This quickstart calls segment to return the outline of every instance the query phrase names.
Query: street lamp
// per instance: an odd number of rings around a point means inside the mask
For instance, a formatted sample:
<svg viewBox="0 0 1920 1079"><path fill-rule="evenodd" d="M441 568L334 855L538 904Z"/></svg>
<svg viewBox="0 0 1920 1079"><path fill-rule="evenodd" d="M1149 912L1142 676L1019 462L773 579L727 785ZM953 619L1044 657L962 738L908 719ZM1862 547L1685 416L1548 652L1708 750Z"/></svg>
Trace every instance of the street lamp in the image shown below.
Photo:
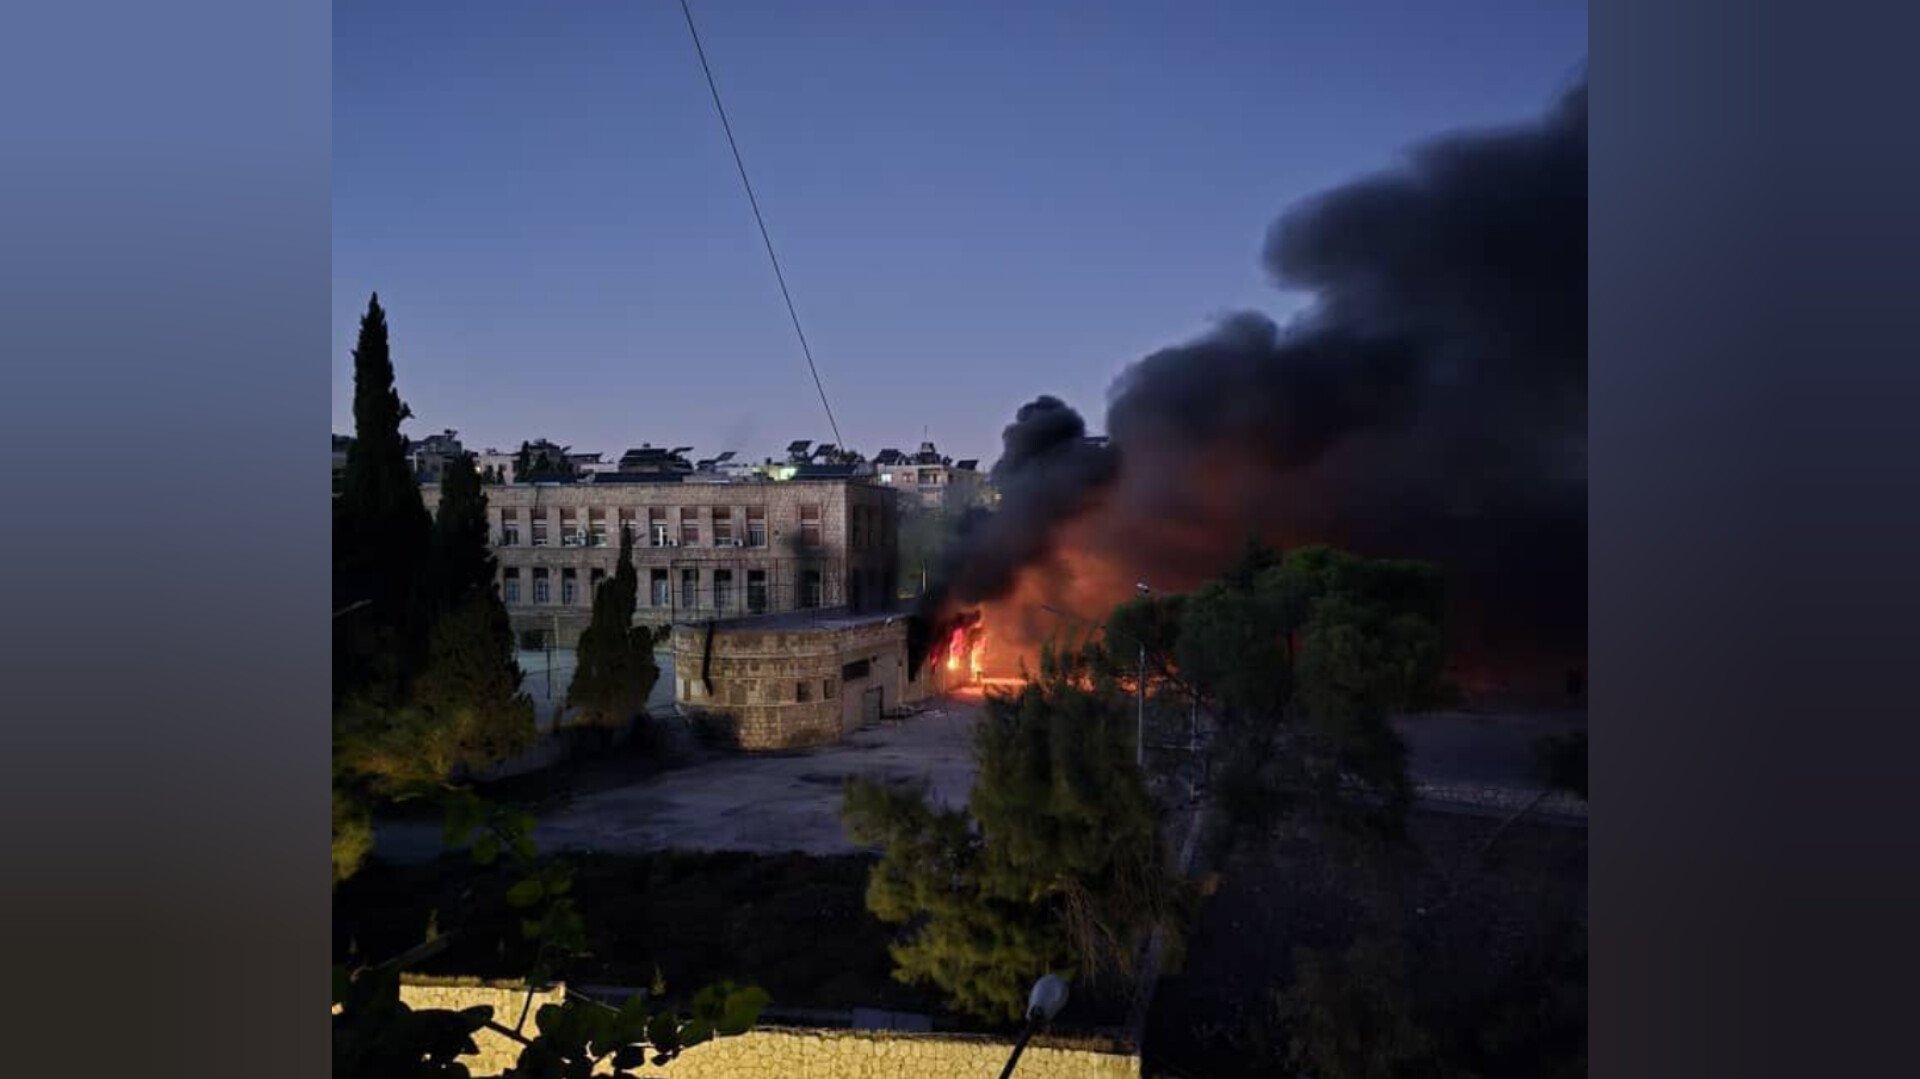
<svg viewBox="0 0 1920 1079"><path fill-rule="evenodd" d="M1025 1024L1010 1057L1001 1074L1000 1079L1009 1079L1032 1034L1036 1029L1049 1023L1063 1008L1069 995L1066 981L1055 974L1048 973L1038 980L1031 990Z"/></svg>

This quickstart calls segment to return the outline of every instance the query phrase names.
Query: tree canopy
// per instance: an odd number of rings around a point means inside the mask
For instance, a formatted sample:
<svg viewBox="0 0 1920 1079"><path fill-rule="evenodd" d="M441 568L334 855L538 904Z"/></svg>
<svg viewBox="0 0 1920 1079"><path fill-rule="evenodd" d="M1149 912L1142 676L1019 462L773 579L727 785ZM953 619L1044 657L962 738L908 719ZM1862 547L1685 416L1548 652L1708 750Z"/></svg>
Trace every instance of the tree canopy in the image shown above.
<svg viewBox="0 0 1920 1079"><path fill-rule="evenodd" d="M660 674L654 654L656 638L651 628L632 624L638 597L638 580L632 556L634 537L630 529L622 529L620 549L615 573L594 590L591 619L579 640L576 672L568 688L567 705L588 724L599 727L622 727L644 712L649 695Z"/></svg>
<svg viewBox="0 0 1920 1079"><path fill-rule="evenodd" d="M378 799L445 782L463 770L483 767L522 752L535 738L533 705L520 686L508 616L495 588L495 563L488 545L486 498L470 454L446 468L438 516L429 516L408 463L400 423L411 414L396 392L385 313L374 296L369 303L354 352L356 429L334 508L334 878L352 875L371 844L370 805Z"/></svg>
<svg viewBox="0 0 1920 1079"><path fill-rule="evenodd" d="M975 736L980 769L965 812L935 805L923 787L892 788L861 780L849 786L843 815L854 840L883 850L869 882L868 907L883 920L907 927L892 949L898 979L940 987L955 1007L990 1021L1018 1020L1034 978L1049 971L1076 971L1085 976L1129 972L1136 949L1153 926L1173 926L1181 899L1156 831L1151 803L1133 759L1131 715L1124 696L1110 682L1089 687L1057 677L1031 682L1014 696L990 698Z"/></svg>

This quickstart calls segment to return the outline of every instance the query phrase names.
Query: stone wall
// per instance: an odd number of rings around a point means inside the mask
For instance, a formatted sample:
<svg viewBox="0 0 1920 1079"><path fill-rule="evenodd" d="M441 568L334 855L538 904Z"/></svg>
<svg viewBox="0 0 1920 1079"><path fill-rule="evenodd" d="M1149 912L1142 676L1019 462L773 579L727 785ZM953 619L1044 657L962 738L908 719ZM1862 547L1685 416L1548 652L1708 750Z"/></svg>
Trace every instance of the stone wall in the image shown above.
<svg viewBox="0 0 1920 1079"><path fill-rule="evenodd" d="M889 712L925 692L925 684L909 678L905 666L906 622L902 618L854 620L825 614L818 625L756 625L752 620L715 626L709 658L706 626L679 626L673 631L672 646L676 676L675 698L684 712L746 750L767 750L833 744L862 723L867 693L874 690L881 708ZM867 676L850 681L842 680L847 666L865 662ZM711 694L701 678L704 663Z"/></svg>
<svg viewBox="0 0 1920 1079"><path fill-rule="evenodd" d="M998 1076L1013 1048L1010 1039L976 1035L763 1026L741 1036L720 1039L695 1047L667 1066L645 1069L645 1074L678 1079L932 1079ZM1136 1079L1140 1074L1139 1056L1122 1047L1097 1040L1050 1039L1044 1035L1033 1039L1021 1057L1017 1074L1024 1079ZM506 984L423 982L410 979L402 985L402 999L412 1007L458 1009L484 1004L493 1006L495 1021L512 1027L526 999L526 991ZM484 1031L474 1039L481 1052L465 1059L475 1076L497 1076L517 1057L520 1047L506 1036ZM562 999L563 988L536 994L533 1008Z"/></svg>

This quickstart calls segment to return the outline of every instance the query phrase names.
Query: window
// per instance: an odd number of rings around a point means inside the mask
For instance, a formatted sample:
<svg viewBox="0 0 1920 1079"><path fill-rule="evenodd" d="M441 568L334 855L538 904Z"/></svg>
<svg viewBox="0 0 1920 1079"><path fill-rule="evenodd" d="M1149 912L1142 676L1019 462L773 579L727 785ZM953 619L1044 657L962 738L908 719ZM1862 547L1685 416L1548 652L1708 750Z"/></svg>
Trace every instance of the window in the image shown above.
<svg viewBox="0 0 1920 1079"><path fill-rule="evenodd" d="M662 608L670 606L670 597L668 576L665 569L656 568L650 571L650 597L651 605L657 608Z"/></svg>
<svg viewBox="0 0 1920 1079"><path fill-rule="evenodd" d="M835 699L837 691L836 682L831 676L822 680L822 696L824 700L830 700Z"/></svg>
<svg viewBox="0 0 1920 1079"><path fill-rule="evenodd" d="M600 509L590 510L590 544L595 547L603 547L608 545L608 523L605 511Z"/></svg>
<svg viewBox="0 0 1920 1079"><path fill-rule="evenodd" d="M871 666L871 659L864 659L843 665L841 677L842 682L850 682L869 677Z"/></svg>
<svg viewBox="0 0 1920 1079"><path fill-rule="evenodd" d="M504 510L502 516L502 535L501 542L502 546L520 546L521 539L519 515L517 510Z"/></svg>
<svg viewBox="0 0 1920 1079"><path fill-rule="evenodd" d="M623 508L618 511L619 515L620 528L624 534L632 536L637 544L641 536L636 519L636 511L629 508Z"/></svg>
<svg viewBox="0 0 1920 1079"><path fill-rule="evenodd" d="M713 526L714 546L719 547L729 547L735 544L732 507L713 509Z"/></svg>
<svg viewBox="0 0 1920 1079"><path fill-rule="evenodd" d="M733 604L732 587L733 582L731 569L715 569L713 573L714 607L722 612L730 610Z"/></svg>
<svg viewBox="0 0 1920 1079"><path fill-rule="evenodd" d="M548 570L544 568L538 567L533 570L534 592L534 603L539 604L547 604L550 600L550 590Z"/></svg>
<svg viewBox="0 0 1920 1079"><path fill-rule="evenodd" d="M761 613L767 610L767 585L766 572L762 570L749 570L747 574L747 598L748 608L751 613Z"/></svg>
<svg viewBox="0 0 1920 1079"><path fill-rule="evenodd" d="M504 602L508 604L518 604L520 600L520 575L517 567L509 567L504 570Z"/></svg>
<svg viewBox="0 0 1920 1079"><path fill-rule="evenodd" d="M680 546L698 546L700 535L698 516L698 509L693 507L683 507L680 511Z"/></svg>
<svg viewBox="0 0 1920 1079"><path fill-rule="evenodd" d="M822 594L821 572L817 570L806 570L800 575L798 598L798 606L802 608L816 608L821 606Z"/></svg>
<svg viewBox="0 0 1920 1079"><path fill-rule="evenodd" d="M747 507L747 546L758 548L766 547L768 543L765 507Z"/></svg>
<svg viewBox="0 0 1920 1079"><path fill-rule="evenodd" d="M694 609L698 607L698 570L689 568L681 570L681 591L680 606L685 609Z"/></svg>
<svg viewBox="0 0 1920 1079"><path fill-rule="evenodd" d="M560 525L562 546L567 547L581 546L584 538L580 530L576 511L564 508L561 513L561 521Z"/></svg>
<svg viewBox="0 0 1920 1079"><path fill-rule="evenodd" d="M532 519L532 546L540 547L549 545L548 528L548 521L545 514L536 512Z"/></svg>
<svg viewBox="0 0 1920 1079"><path fill-rule="evenodd" d="M795 683L795 699L796 703L809 703L811 700L811 681L800 681Z"/></svg>
<svg viewBox="0 0 1920 1079"><path fill-rule="evenodd" d="M822 542L822 530L819 504L800 506L800 544L805 547L819 547Z"/></svg>
<svg viewBox="0 0 1920 1079"><path fill-rule="evenodd" d="M577 581L575 568L564 568L561 572L561 605L574 605L577 601Z"/></svg>
<svg viewBox="0 0 1920 1079"><path fill-rule="evenodd" d="M650 545L656 547L666 546L668 542L668 529L666 521L666 512L664 508L650 508L648 512Z"/></svg>

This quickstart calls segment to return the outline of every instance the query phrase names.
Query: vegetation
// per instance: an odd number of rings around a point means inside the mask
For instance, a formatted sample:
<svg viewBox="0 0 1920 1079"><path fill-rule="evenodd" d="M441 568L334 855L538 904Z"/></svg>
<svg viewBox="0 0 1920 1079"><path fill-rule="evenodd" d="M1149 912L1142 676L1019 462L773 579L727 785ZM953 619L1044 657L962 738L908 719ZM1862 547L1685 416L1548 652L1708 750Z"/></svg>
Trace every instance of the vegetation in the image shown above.
<svg viewBox="0 0 1920 1079"><path fill-rule="evenodd" d="M1148 929L1175 925L1183 898L1162 854L1149 798L1133 761L1131 713L1125 697L1110 680L1080 686L1056 669L1009 698L989 698L976 738L979 772L965 812L935 806L921 787L893 788L858 780L848 790L843 814L854 840L883 850L869 882L868 906L881 920L906 927L891 949L898 980L938 986L955 1008L993 1022L1018 1020L1034 978L1048 971L1076 971L1088 980L1108 972L1126 974Z"/></svg>
<svg viewBox="0 0 1920 1079"><path fill-rule="evenodd" d="M638 597L638 580L632 557L634 538L631 530L623 529L616 572L594 590L590 623L579 640L577 669L568 690L567 704L585 723L602 729L623 728L645 711L646 701L660 674L653 650L658 639L652 629L632 624Z"/></svg>
<svg viewBox="0 0 1920 1079"><path fill-rule="evenodd" d="M1393 711L1426 706L1439 693L1443 656L1440 632L1443 599L1438 572L1423 563L1366 559L1324 547L1303 547L1280 556L1255 543L1228 573L1198 589L1179 605L1169 665L1219 724L1212 751L1221 804L1231 832L1257 834L1283 820L1310 821L1385 835L1399 834L1411 796L1402 743L1388 720ZM1151 641L1164 649L1173 615L1162 614Z"/></svg>
<svg viewBox="0 0 1920 1079"><path fill-rule="evenodd" d="M381 799L407 796L523 751L535 737L532 702L518 690L522 675L514 661L509 622L494 585L495 563L487 545L486 499L470 456L447 467L438 518L429 517L406 458L400 425L410 414L395 389L385 313L374 296L363 319L354 353L356 430L334 507L334 880L350 877L370 847L370 807Z"/></svg>
<svg viewBox="0 0 1920 1079"><path fill-rule="evenodd" d="M523 1049L504 1079L582 1079L594 1075L633 1076L640 1067L665 1065L690 1046L750 1029L768 999L763 990L720 983L699 990L681 1015L663 1007L657 992L637 992L618 1008L574 996L536 1010L530 1035L521 1016L511 1026L496 1020L490 1007L413 1010L400 999L399 981L405 954L377 965L336 965L333 972L333 1065L336 1074L383 1079L465 1077L470 1073L458 1058L477 1050L474 1035L485 1028L519 1043ZM573 870L564 863L540 861L530 838L532 819L522 812L485 803L464 790L443 795L449 845L470 847L472 860L479 866L509 865L503 901L520 914L519 934L536 949L526 977L529 998L552 978L560 961L585 952L586 928L572 896ZM417 950L429 950L440 941L431 937Z"/></svg>

